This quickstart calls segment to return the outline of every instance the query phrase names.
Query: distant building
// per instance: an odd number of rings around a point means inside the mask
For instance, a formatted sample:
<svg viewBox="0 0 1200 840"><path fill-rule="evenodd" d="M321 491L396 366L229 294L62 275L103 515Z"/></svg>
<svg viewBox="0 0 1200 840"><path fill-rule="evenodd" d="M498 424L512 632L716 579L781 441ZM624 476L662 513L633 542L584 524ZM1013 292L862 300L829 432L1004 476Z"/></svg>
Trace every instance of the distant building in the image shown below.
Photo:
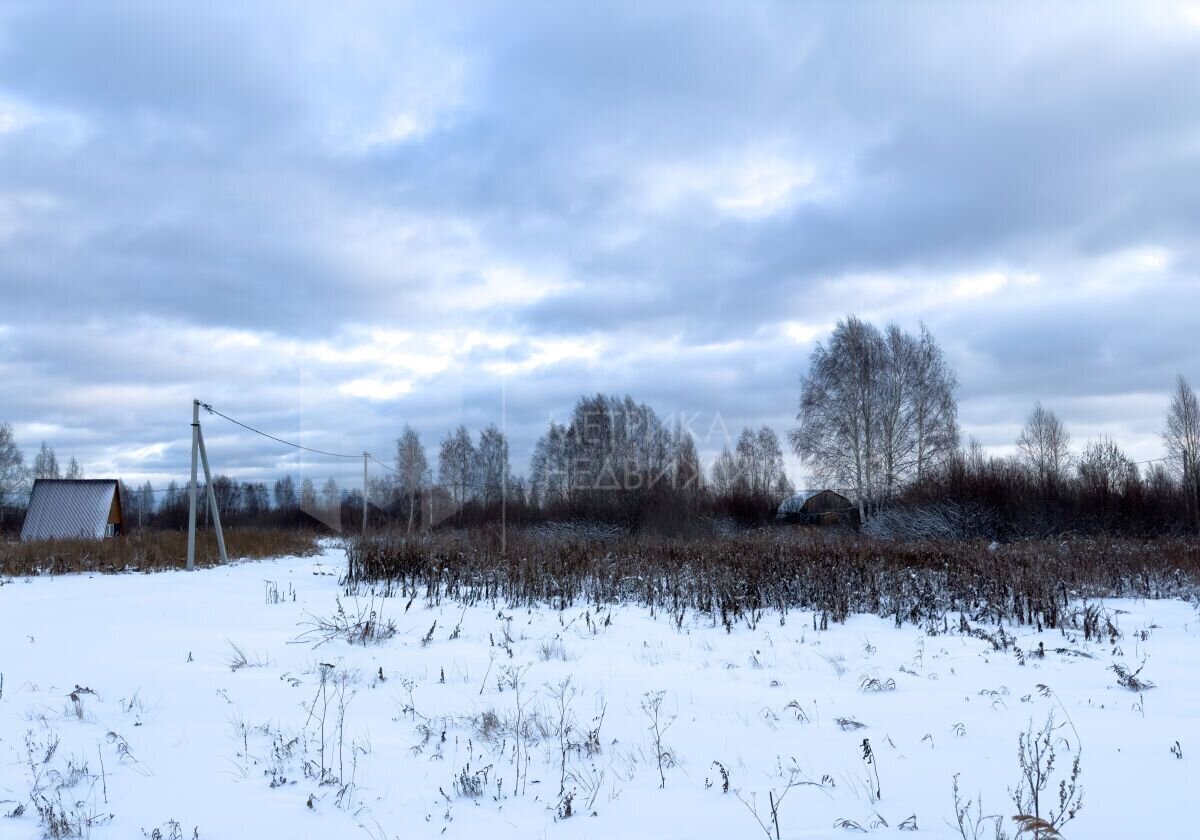
<svg viewBox="0 0 1200 840"><path fill-rule="evenodd" d="M829 489L819 491L800 493L784 501L777 510L776 519L780 521L811 525L856 525L860 517L856 504L846 496Z"/></svg>
<svg viewBox="0 0 1200 840"><path fill-rule="evenodd" d="M38 479L34 483L21 534L21 541L57 539L98 539L122 535L125 530L117 479Z"/></svg>

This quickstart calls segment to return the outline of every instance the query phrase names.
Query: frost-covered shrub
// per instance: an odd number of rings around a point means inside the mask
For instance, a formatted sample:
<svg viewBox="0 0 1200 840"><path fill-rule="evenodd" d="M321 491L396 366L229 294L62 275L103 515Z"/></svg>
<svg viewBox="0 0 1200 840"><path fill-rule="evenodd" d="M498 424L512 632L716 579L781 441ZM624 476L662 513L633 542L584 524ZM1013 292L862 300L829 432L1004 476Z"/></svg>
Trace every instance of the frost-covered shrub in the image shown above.
<svg viewBox="0 0 1200 840"><path fill-rule="evenodd" d="M996 518L993 511L979 504L943 501L895 507L879 511L863 527L863 532L869 536L885 539L924 540L957 540L990 539L996 532Z"/></svg>

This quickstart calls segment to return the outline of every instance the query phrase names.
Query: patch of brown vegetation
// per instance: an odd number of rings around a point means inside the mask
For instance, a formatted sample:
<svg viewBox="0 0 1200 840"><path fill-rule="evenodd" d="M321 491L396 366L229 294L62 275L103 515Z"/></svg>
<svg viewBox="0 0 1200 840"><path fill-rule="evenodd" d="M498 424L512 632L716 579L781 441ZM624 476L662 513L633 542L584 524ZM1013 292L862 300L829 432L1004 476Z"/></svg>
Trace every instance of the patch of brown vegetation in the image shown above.
<svg viewBox="0 0 1200 840"><path fill-rule="evenodd" d="M187 552L187 534L183 531L140 530L124 537L101 540L65 540L0 543L0 575L19 577L47 574L90 572L111 573L127 571L149 571L185 568ZM317 535L311 532L280 529L232 528L224 532L229 559L258 559L292 555L307 556L318 552ZM196 567L219 565L219 555L214 534L209 530L197 534Z"/></svg>
<svg viewBox="0 0 1200 840"><path fill-rule="evenodd" d="M494 601L510 606L639 603L680 618L685 611L711 615L714 621L756 623L764 611L813 610L821 615L821 622L842 621L851 613L871 613L941 631L951 622L1008 620L1045 627L1074 626L1079 599L1095 597L1188 597L1200 588L1200 542L1193 540L1072 539L1025 541L994 547L982 542L900 542L802 529L768 529L731 536L702 539L625 538L598 540L549 537L511 530L503 543L493 531L445 532L406 540L402 535L380 535L350 543L348 585L383 583L403 596L468 603Z"/></svg>

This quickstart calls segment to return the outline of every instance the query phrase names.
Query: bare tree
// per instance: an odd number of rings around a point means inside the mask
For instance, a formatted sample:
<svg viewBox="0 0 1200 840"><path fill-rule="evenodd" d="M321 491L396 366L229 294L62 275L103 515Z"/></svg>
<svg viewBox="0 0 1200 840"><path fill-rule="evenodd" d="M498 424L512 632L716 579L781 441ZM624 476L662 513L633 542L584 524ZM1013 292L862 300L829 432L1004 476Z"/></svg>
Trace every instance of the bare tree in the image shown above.
<svg viewBox="0 0 1200 840"><path fill-rule="evenodd" d="M736 468L735 491L747 495L757 495L762 488L762 467L758 450L758 442L752 429L746 426L739 435L735 449Z"/></svg>
<svg viewBox="0 0 1200 840"><path fill-rule="evenodd" d="M79 480L84 478L84 471L73 455L69 461L67 468L64 474L64 478L72 480Z"/></svg>
<svg viewBox="0 0 1200 840"><path fill-rule="evenodd" d="M737 460L726 446L716 459L711 468L710 482L713 492L720 496L730 496L737 490L740 472Z"/></svg>
<svg viewBox="0 0 1200 840"><path fill-rule="evenodd" d="M770 427L763 426L756 432L747 426L740 434L736 446L735 477L732 485L723 492L738 492L766 500L781 501L773 498L781 484L781 478L784 474L783 454L778 436Z"/></svg>
<svg viewBox="0 0 1200 840"><path fill-rule="evenodd" d="M333 477L329 477L322 487L322 505L327 511L331 512L339 509L340 503L340 494L338 485L336 481ZM214 479L214 489L216 489L216 482Z"/></svg>
<svg viewBox="0 0 1200 840"><path fill-rule="evenodd" d="M425 487L428 473L428 464L425 452L418 433L410 425L406 424L397 443L396 467L401 494L408 504L407 533L411 534L419 496Z"/></svg>
<svg viewBox="0 0 1200 840"><path fill-rule="evenodd" d="M269 511L270 507L270 498L266 485L261 482L242 482L241 489L242 511L247 518L253 519ZM147 510L152 509L152 504L147 506Z"/></svg>
<svg viewBox="0 0 1200 840"><path fill-rule="evenodd" d="M314 484L311 478L307 478L302 479L299 497L300 506L305 509L311 511L316 509L317 505L317 496Z"/></svg>
<svg viewBox="0 0 1200 840"><path fill-rule="evenodd" d="M563 425L551 422L547 431L536 444L530 466L531 495L540 498L546 505L567 502L577 509L585 507L594 514L623 516L637 510L646 493L674 479L679 440L648 405L636 402L629 396L597 395L580 397L573 408L570 421Z"/></svg>
<svg viewBox="0 0 1200 840"><path fill-rule="evenodd" d="M800 408L797 418L800 425L789 434L794 450L810 468L816 480L837 486L854 487L861 520L866 521L869 508L880 496L880 473L879 442L881 381L885 355L882 338L876 328L851 315L838 324L827 345L818 343L811 356L809 374L802 379Z"/></svg>
<svg viewBox="0 0 1200 840"><path fill-rule="evenodd" d="M368 485L368 497L373 505L387 509L393 509L396 502L399 497L399 493L395 473L389 472L380 476L371 476Z"/></svg>
<svg viewBox="0 0 1200 840"><path fill-rule="evenodd" d="M681 425L676 430L673 440L673 476L674 488L685 496L691 502L701 490L703 483L703 473L692 433Z"/></svg>
<svg viewBox="0 0 1200 840"><path fill-rule="evenodd" d="M485 507L497 504L506 497L507 489L512 483L511 478L508 443L505 434L494 424L489 424L480 434L478 447L475 451L475 473L478 484L480 498Z"/></svg>
<svg viewBox="0 0 1200 840"><path fill-rule="evenodd" d="M780 489L790 485L786 477L782 449L779 438L775 431L767 426L762 426L756 434L755 445L756 457L758 461L757 474L759 485L756 492L764 498L770 498L776 504L785 498L779 495Z"/></svg>
<svg viewBox="0 0 1200 840"><path fill-rule="evenodd" d="M1179 375L1168 412L1166 426L1163 436L1172 468L1182 482L1183 490L1198 530L1200 530L1200 403L1195 392L1183 376Z"/></svg>
<svg viewBox="0 0 1200 840"><path fill-rule="evenodd" d="M1109 437L1102 437L1087 444L1080 458L1077 466L1081 485L1084 491L1105 500L1124 492L1131 482L1137 479L1137 467Z"/></svg>
<svg viewBox="0 0 1200 840"><path fill-rule="evenodd" d="M1103 517L1104 527L1111 527L1113 517L1117 513L1119 501L1137 492L1139 479L1136 465L1110 438L1104 437L1087 443L1077 465L1079 486L1086 510Z"/></svg>
<svg viewBox="0 0 1200 840"><path fill-rule="evenodd" d="M573 460L571 454L573 442L569 428L551 421L548 430L536 443L530 465L530 485L531 497L535 497L544 505L549 506L570 501L573 478Z"/></svg>
<svg viewBox="0 0 1200 840"><path fill-rule="evenodd" d="M916 391L915 364L917 342L893 323L887 326L880 346L881 364L878 369L877 402L879 412L878 427L878 447L883 497L890 497L900 485L903 475L915 461L917 438L915 431L915 414L911 409Z"/></svg>
<svg viewBox="0 0 1200 840"><path fill-rule="evenodd" d="M861 517L865 522L871 511L908 483L923 480L930 468L956 453L959 439L955 395L957 381L934 337L922 324L919 336L908 334L892 323L884 332L852 315L838 324L827 344L818 344L811 356L809 374L803 378L797 428L789 434L791 444L818 480L830 485L854 488Z"/></svg>
<svg viewBox="0 0 1200 840"><path fill-rule="evenodd" d="M230 520L241 512L243 503L242 487L239 483L224 475L218 475L213 477L212 487L218 510L222 519L226 521ZM133 509L132 504L129 509Z"/></svg>
<svg viewBox="0 0 1200 840"><path fill-rule="evenodd" d="M1017 439L1017 446L1020 457L1037 479L1044 491L1057 486L1063 478L1070 463L1070 436L1064 425L1054 412L1038 402Z"/></svg>
<svg viewBox="0 0 1200 840"><path fill-rule="evenodd" d="M32 478L37 479L60 479L60 471L54 450L48 445L46 441L42 441L41 447L34 461L32 469Z"/></svg>
<svg viewBox="0 0 1200 840"><path fill-rule="evenodd" d="M0 507L10 503L17 494L23 489L26 477L23 455L15 441L12 426L3 422L0 426Z"/></svg>
<svg viewBox="0 0 1200 840"><path fill-rule="evenodd" d="M274 494L276 507L281 510L290 510L296 506L296 490L294 482L290 475L286 475L274 483Z"/></svg>
<svg viewBox="0 0 1200 840"><path fill-rule="evenodd" d="M438 458L438 473L440 483L451 490L452 497L461 520L468 493L474 482L473 476L476 454L470 435L465 426L461 425L454 432L448 433L441 443Z"/></svg>
<svg viewBox="0 0 1200 840"><path fill-rule="evenodd" d="M151 483L147 481L132 494L134 499L136 499L138 520L138 527L141 528L145 525L145 519L153 514L155 509L154 498L154 491ZM70 461L74 465L74 457ZM68 469L68 477L70 477L70 469Z"/></svg>
<svg viewBox="0 0 1200 840"><path fill-rule="evenodd" d="M958 386L957 378L936 341L926 326L922 324L919 338L911 359L911 374L914 384L911 392L912 428L915 438L915 480L918 484L925 478L930 468L944 463L945 459L956 453L960 438L955 393Z"/></svg>

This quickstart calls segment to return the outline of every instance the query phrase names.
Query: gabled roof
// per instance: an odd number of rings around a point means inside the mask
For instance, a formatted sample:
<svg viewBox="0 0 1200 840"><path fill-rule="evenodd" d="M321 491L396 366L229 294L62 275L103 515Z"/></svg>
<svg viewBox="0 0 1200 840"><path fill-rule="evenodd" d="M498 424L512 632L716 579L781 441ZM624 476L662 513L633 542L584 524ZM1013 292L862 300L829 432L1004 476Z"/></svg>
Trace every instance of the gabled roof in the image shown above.
<svg viewBox="0 0 1200 840"><path fill-rule="evenodd" d="M850 510L854 508L853 501L841 493L830 489L800 491L780 504L776 516L782 518L804 512L810 502L824 496L828 501L837 500L838 504L837 510Z"/></svg>
<svg viewBox="0 0 1200 840"><path fill-rule="evenodd" d="M104 537L119 483L114 479L37 479L34 484L21 534L21 541L49 539L99 539Z"/></svg>

